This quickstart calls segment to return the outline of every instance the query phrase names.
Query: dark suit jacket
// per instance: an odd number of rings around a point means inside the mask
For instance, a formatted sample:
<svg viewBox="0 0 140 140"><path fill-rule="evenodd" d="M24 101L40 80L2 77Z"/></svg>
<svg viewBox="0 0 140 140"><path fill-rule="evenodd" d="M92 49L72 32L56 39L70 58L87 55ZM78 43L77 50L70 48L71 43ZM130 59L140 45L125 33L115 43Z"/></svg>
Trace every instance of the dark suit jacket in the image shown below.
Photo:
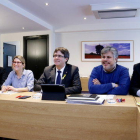
<svg viewBox="0 0 140 140"><path fill-rule="evenodd" d="M78 67L68 64L66 64L66 66L64 70L62 78L65 75L64 79L62 79L61 84L64 84L65 86L65 90L66 94L70 94L81 93L81 83L79 74L79 70ZM40 78L37 82L37 84L55 84L56 67L55 65L54 65L46 67L45 67L44 71Z"/></svg>
<svg viewBox="0 0 140 140"><path fill-rule="evenodd" d="M137 92L140 88L140 63L136 64L135 64L133 68L133 73L131 79L130 89L129 92L131 95L138 96L136 94Z"/></svg>
<svg viewBox="0 0 140 140"><path fill-rule="evenodd" d="M6 72L4 68L0 67L0 90L3 83L4 83L7 77L7 76Z"/></svg>

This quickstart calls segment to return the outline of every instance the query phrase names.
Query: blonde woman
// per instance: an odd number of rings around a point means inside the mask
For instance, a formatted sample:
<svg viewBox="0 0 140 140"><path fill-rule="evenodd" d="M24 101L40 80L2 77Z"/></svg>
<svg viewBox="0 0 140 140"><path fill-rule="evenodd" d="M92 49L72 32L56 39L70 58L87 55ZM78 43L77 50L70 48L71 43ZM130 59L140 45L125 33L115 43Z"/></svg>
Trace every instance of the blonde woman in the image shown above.
<svg viewBox="0 0 140 140"><path fill-rule="evenodd" d="M32 71L30 70L26 70L25 67L25 60L22 56L18 55L19 56L15 56L13 59L12 65L13 71L11 71L6 80L3 84L2 87L2 91L4 92L9 90L17 92L25 92L32 91L34 87L34 76Z"/></svg>

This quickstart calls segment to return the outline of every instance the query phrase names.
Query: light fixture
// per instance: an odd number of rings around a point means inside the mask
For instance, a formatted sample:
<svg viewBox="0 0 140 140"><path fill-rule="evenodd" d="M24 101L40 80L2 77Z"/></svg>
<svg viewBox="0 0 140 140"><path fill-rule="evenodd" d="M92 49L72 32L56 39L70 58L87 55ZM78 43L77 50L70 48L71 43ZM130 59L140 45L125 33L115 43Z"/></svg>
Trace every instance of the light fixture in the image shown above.
<svg viewBox="0 0 140 140"><path fill-rule="evenodd" d="M24 30L24 27L21 28Z"/></svg>
<svg viewBox="0 0 140 140"><path fill-rule="evenodd" d="M86 20L86 17L84 17L84 20Z"/></svg>
<svg viewBox="0 0 140 140"><path fill-rule="evenodd" d="M44 5L48 6L50 4L47 3Z"/></svg>

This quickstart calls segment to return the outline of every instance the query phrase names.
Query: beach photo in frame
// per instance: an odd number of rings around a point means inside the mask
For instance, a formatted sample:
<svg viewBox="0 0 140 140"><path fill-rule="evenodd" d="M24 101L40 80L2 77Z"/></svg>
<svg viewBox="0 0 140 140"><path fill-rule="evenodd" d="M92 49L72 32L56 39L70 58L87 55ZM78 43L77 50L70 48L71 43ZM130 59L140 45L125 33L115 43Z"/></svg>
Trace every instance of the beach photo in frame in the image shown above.
<svg viewBox="0 0 140 140"><path fill-rule="evenodd" d="M114 41L82 41L82 61L101 61L101 50L105 47L110 46L116 48L118 51L119 56L118 57L118 61L135 61L133 60L134 44L133 46L134 42L133 40L122 40L118 41L112 40Z"/></svg>

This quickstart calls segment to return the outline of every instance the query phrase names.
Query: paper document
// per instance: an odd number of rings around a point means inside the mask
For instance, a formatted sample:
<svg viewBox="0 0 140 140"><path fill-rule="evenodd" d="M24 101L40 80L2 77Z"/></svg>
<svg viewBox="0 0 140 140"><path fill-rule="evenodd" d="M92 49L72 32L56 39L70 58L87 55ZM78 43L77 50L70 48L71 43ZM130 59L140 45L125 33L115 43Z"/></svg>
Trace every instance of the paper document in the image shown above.
<svg viewBox="0 0 140 140"><path fill-rule="evenodd" d="M18 93L13 91L8 91L4 92L0 91L0 94L10 95L14 94Z"/></svg>
<svg viewBox="0 0 140 140"><path fill-rule="evenodd" d="M109 99L113 99L117 96L115 95L98 95L98 97L103 98L106 100L107 99L108 100Z"/></svg>
<svg viewBox="0 0 140 140"><path fill-rule="evenodd" d="M108 95L99 95L97 96L103 99L106 100L106 99Z"/></svg>
<svg viewBox="0 0 140 140"><path fill-rule="evenodd" d="M78 100L66 99L67 104L68 103L75 104L91 104L100 105L104 103L104 98L99 98L96 100Z"/></svg>
<svg viewBox="0 0 140 140"><path fill-rule="evenodd" d="M114 99L116 95L107 95L107 98L105 99Z"/></svg>

